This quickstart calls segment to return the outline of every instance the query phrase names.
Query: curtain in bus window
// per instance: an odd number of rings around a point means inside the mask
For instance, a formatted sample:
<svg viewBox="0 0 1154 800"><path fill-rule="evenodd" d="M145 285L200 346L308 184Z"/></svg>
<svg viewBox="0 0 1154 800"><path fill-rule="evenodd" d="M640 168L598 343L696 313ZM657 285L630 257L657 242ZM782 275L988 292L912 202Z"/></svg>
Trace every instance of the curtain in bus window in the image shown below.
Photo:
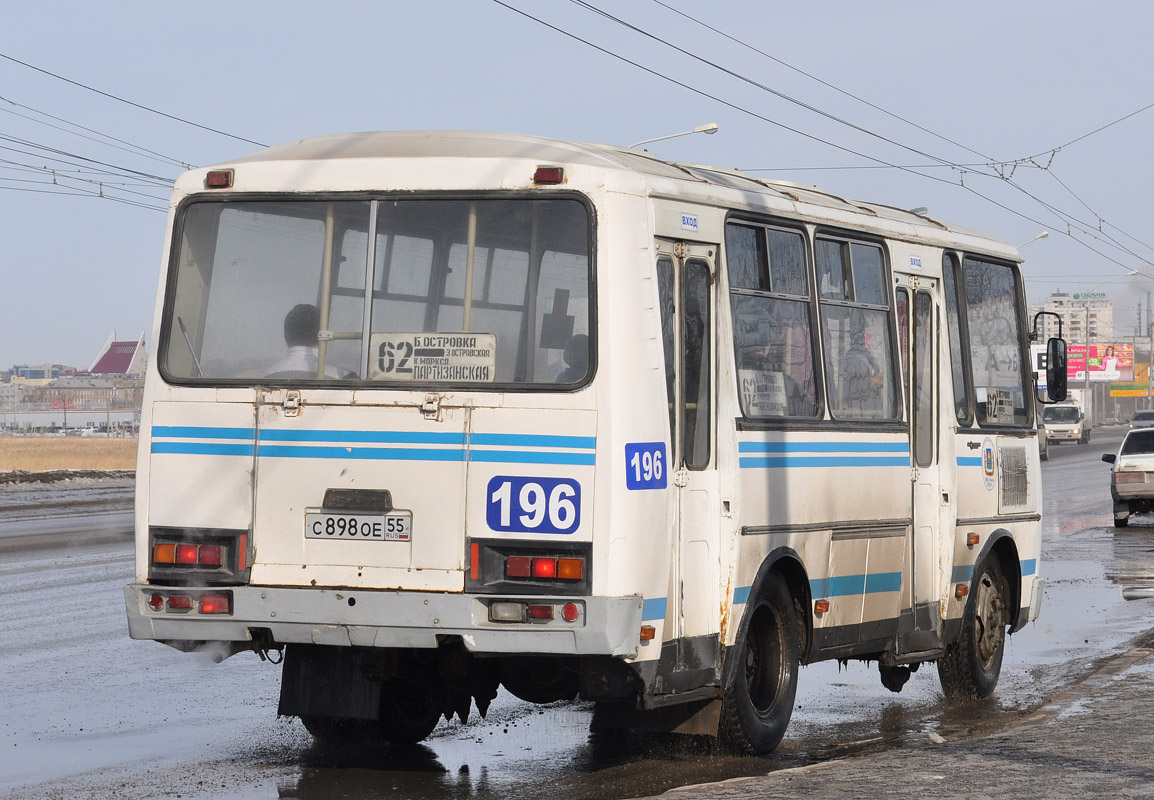
<svg viewBox="0 0 1154 800"><path fill-rule="evenodd" d="M966 375L962 346L963 338L961 330L960 311L957 282L957 260L948 254L943 257L943 281L948 339L950 351L952 386L956 419L960 425L969 426L972 421L967 398Z"/></svg>
<svg viewBox="0 0 1154 800"><path fill-rule="evenodd" d="M892 419L896 417L896 390L894 385L887 311L825 305L822 311L826 347L825 362L829 391L829 404L836 419Z"/></svg>
<svg viewBox="0 0 1154 800"><path fill-rule="evenodd" d="M731 298L739 389L743 411L749 417L801 416L813 418L817 413L808 302L776 298L734 294Z"/></svg>
<svg viewBox="0 0 1154 800"><path fill-rule="evenodd" d="M172 378L259 379L282 375L296 380L344 378L357 375L359 343L319 341L319 331L340 330L359 338L363 305L364 242L345 236L351 230L367 231L368 203L278 202L195 203L187 207L180 222L181 246L177 256L173 297L166 314L161 368ZM340 293L341 278L336 263L361 259L361 287L352 299ZM331 252L325 244L335 242Z"/></svg>
<svg viewBox="0 0 1154 800"><path fill-rule="evenodd" d="M843 243L835 241L818 239L815 244L815 250L818 280L818 292L820 297L835 299L849 299L848 288L844 266L846 259L843 253Z"/></svg>
<svg viewBox="0 0 1154 800"><path fill-rule="evenodd" d="M933 396L933 338L932 299L929 293L922 291L915 295L914 341L915 345L913 401L915 438L915 463L922 468L933 464L934 409Z"/></svg>
<svg viewBox="0 0 1154 800"><path fill-rule="evenodd" d="M1010 425L1026 425L1029 419L1022 367L1022 328L1018 313L1019 299L1013 270L1008 266L966 257L963 267L970 354L974 378L977 420L981 424Z"/></svg>
<svg viewBox="0 0 1154 800"><path fill-rule="evenodd" d="M707 265L701 261L691 260L685 264L683 302L683 417L684 421L683 442L684 464L691 469L702 469L708 467L710 460L711 378L710 358L711 340L710 272Z"/></svg>

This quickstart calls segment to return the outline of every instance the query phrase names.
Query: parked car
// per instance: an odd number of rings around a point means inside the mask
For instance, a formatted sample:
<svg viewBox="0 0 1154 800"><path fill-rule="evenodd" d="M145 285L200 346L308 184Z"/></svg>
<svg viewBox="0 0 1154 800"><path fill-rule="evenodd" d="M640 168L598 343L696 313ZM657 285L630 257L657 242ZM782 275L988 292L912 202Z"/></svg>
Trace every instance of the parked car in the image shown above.
<svg viewBox="0 0 1154 800"><path fill-rule="evenodd" d="M1129 425L1130 429L1139 428L1154 427L1154 410L1138 410L1132 415Z"/></svg>
<svg viewBox="0 0 1154 800"><path fill-rule="evenodd" d="M1117 454L1110 453L1102 455L1102 460L1113 465L1111 476L1111 494L1113 501L1114 527L1127 527L1131 514L1148 512L1154 510L1154 428L1129 430L1123 439Z"/></svg>

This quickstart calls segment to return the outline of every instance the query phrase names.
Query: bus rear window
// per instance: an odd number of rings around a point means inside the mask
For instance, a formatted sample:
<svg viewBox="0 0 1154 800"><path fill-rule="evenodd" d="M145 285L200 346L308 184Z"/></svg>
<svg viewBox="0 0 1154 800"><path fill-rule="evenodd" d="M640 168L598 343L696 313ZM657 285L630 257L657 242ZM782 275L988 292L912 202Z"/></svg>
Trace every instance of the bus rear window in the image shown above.
<svg viewBox="0 0 1154 800"><path fill-rule="evenodd" d="M498 199L194 202L183 208L162 333L161 370L177 382L245 382L265 384L347 381L387 385L474 384L479 388L526 384L580 384L590 373L590 216L584 202L570 199Z"/></svg>

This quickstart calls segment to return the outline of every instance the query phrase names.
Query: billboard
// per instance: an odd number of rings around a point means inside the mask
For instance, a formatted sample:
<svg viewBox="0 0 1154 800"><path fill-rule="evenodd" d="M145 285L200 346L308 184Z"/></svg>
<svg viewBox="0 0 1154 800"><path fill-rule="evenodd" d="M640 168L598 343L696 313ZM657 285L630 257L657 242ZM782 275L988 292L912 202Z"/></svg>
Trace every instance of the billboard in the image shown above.
<svg viewBox="0 0 1154 800"><path fill-rule="evenodd" d="M1133 343L1117 343L1115 344L1067 344L1067 370L1069 383L1085 382L1088 369L1090 382L1131 382L1135 381L1134 370Z"/></svg>

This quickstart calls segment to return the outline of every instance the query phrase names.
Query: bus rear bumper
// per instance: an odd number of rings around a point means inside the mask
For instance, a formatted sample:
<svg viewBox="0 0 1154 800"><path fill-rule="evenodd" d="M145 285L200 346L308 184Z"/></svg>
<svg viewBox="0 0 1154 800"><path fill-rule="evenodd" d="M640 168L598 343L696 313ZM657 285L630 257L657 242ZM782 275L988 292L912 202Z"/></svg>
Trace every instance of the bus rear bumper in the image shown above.
<svg viewBox="0 0 1154 800"><path fill-rule="evenodd" d="M183 587L131 584L123 587L131 639L157 640L186 651L219 642L267 642L269 635L276 644L307 643L324 645L390 648L435 648L445 636L459 636L466 649L476 654L506 654L607 655L633 659L639 652L643 597L596 597L491 596L487 595L248 586L212 587ZM500 622L490 620L490 606L495 602L507 603L506 610L519 604L554 607L553 619ZM230 613L200 614L198 599L205 594L229 596ZM191 597L191 609L170 609L170 596ZM577 606L576 618L569 622L562 613L566 606Z"/></svg>

